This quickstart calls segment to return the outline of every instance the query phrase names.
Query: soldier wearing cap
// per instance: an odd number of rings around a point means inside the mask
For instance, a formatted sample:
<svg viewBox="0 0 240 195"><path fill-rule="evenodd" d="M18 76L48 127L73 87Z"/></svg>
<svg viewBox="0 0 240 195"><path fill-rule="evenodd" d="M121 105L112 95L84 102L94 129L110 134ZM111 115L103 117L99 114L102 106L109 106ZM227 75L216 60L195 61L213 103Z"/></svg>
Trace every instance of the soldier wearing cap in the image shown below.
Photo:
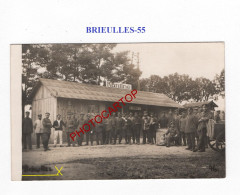
<svg viewBox="0 0 240 195"><path fill-rule="evenodd" d="M123 127L123 129L125 137L125 144L131 144L131 130L130 128L132 124L131 125L131 121L128 115L129 114L123 114L123 118L122 116L124 122Z"/></svg>
<svg viewBox="0 0 240 195"><path fill-rule="evenodd" d="M54 135L54 147L56 147L57 143L58 136L59 137L60 143L60 147L63 147L62 137L63 137L62 133L63 131L63 127L65 127L65 123L61 120L61 116L59 113L57 116L57 121L56 119L53 123L53 128L55 128Z"/></svg>
<svg viewBox="0 0 240 195"><path fill-rule="evenodd" d="M66 128L67 140L68 144L67 146L68 148L71 144L72 142L72 146L75 147L75 139L74 141L70 138L70 134L75 131L76 123L73 117L72 118L72 114L73 113L69 112L67 117L66 124Z"/></svg>
<svg viewBox="0 0 240 195"><path fill-rule="evenodd" d="M116 126L115 131L114 144L116 144L117 136L119 139L119 144L121 144L121 142L123 134L123 126L124 122L120 112L118 113L118 117L116 117Z"/></svg>
<svg viewBox="0 0 240 195"><path fill-rule="evenodd" d="M105 129L105 133L106 137L104 145L105 144L111 144L112 143L111 136L112 125L112 121L109 116L104 122Z"/></svg>
<svg viewBox="0 0 240 195"><path fill-rule="evenodd" d="M110 117L109 117L111 121L112 125L112 128L110 132L110 141L113 145L114 144L114 140L116 131L116 115L114 111Z"/></svg>
<svg viewBox="0 0 240 195"><path fill-rule="evenodd" d="M83 122L85 122L84 118L84 114L82 111L80 114L80 119L78 121L78 128L77 126L78 130L86 123ZM77 138L78 146L82 146L82 143L84 138L84 134L81 134L79 138L79 135Z"/></svg>
<svg viewBox="0 0 240 195"><path fill-rule="evenodd" d="M200 107L195 107L194 110L194 115L196 116L197 120L199 120L201 116L202 110L202 108ZM197 131L197 127L195 133L195 138L197 142L198 145L199 140L199 136Z"/></svg>
<svg viewBox="0 0 240 195"><path fill-rule="evenodd" d="M103 138L102 134L104 127L103 123L101 122L102 123L97 123L95 128L95 132L97 145L103 145ZM100 113L96 113L96 117L98 114L100 117Z"/></svg>
<svg viewBox="0 0 240 195"><path fill-rule="evenodd" d="M41 136L42 138L43 129L42 118L42 114L38 114L38 118L34 123L34 127L33 125L36 134L37 148L37 149L40 148L40 137L42 140Z"/></svg>
<svg viewBox="0 0 240 195"><path fill-rule="evenodd" d="M45 115L45 117L42 122L43 126L42 143L43 141L44 151L50 150L48 146L49 141L51 133L51 129L52 125L50 118L49 120L50 114L51 113L46 112Z"/></svg>
<svg viewBox="0 0 240 195"><path fill-rule="evenodd" d="M139 146L140 142L140 134L142 127L142 119L136 111L135 115L134 124L134 129L136 138L136 142Z"/></svg>
<svg viewBox="0 0 240 195"><path fill-rule="evenodd" d="M32 120L29 116L30 114L31 113L27 111L26 113L26 117L23 119L22 128L22 138L23 146L24 148L22 149L27 149L27 145L30 150L32 150L32 146L31 135L33 131L33 125Z"/></svg>
<svg viewBox="0 0 240 195"><path fill-rule="evenodd" d="M182 111L182 114L179 122L180 130L180 143L181 145L183 141L183 146L186 146L186 138L185 134L186 124L186 111L184 111L186 110Z"/></svg>
<svg viewBox="0 0 240 195"><path fill-rule="evenodd" d="M152 112L150 116L149 131L149 142L150 144L154 144L154 140L155 142L156 144L156 132L157 124L156 126L157 122L157 119L155 118L153 113Z"/></svg>
<svg viewBox="0 0 240 195"><path fill-rule="evenodd" d="M129 118L131 121L130 129L131 135L133 142L134 145L135 143L135 137L136 137L134 129L134 123L135 117L134 117L132 112L130 112L129 117Z"/></svg>
<svg viewBox="0 0 240 195"><path fill-rule="evenodd" d="M188 108L188 114L186 118L186 127L185 132L187 136L187 140L188 148L187 146L186 150L190 150L194 152L196 152L195 145L195 134L197 127L198 123L198 119L197 118L193 113L193 108Z"/></svg>
<svg viewBox="0 0 240 195"><path fill-rule="evenodd" d="M200 152L205 152L205 148L207 137L207 121L208 123L209 119L212 119L212 116L208 109L207 105L203 105L202 108L203 110L200 117L197 119L199 119L198 122L198 126L197 130L199 138L199 141L197 146L197 150Z"/></svg>
<svg viewBox="0 0 240 195"><path fill-rule="evenodd" d="M86 132L86 145L89 145L89 138L92 146L93 144L93 142L94 130L92 125L90 131ZM87 118L84 123L85 124L89 123L88 122L91 118L92 114L88 113L87 116Z"/></svg>
<svg viewBox="0 0 240 195"><path fill-rule="evenodd" d="M150 141L149 138L149 133L150 121L150 117L148 115L147 111L144 111L144 115L142 119L143 119L142 122L143 136L143 144L146 144L146 139L148 136L148 142Z"/></svg>

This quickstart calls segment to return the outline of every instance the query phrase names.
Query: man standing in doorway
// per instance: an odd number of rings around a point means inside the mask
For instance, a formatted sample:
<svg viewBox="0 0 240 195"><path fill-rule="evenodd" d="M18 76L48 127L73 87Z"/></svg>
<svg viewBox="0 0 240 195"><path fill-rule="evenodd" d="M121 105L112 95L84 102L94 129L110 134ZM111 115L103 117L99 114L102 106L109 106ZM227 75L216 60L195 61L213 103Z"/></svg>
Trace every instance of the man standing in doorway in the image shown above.
<svg viewBox="0 0 240 195"><path fill-rule="evenodd" d="M36 134L37 148L37 149L40 148L40 138L42 139L43 128L42 119L42 114L38 114L38 118L35 122L34 125L34 129Z"/></svg>
<svg viewBox="0 0 240 195"><path fill-rule="evenodd" d="M45 117L42 122L43 126L42 143L43 141L44 151L50 150L48 146L49 141L51 133L51 129L52 125L50 118L49 120L50 114L51 113L46 112L45 115Z"/></svg>
<svg viewBox="0 0 240 195"><path fill-rule="evenodd" d="M32 146L31 135L33 132L33 125L32 120L29 116L30 114L31 113L27 111L26 113L26 117L23 119L22 128L22 135L23 149L27 149L27 144L30 151L31 149L32 151Z"/></svg>
<svg viewBox="0 0 240 195"><path fill-rule="evenodd" d="M63 126L65 126L65 123L61 120L61 116L59 113L57 116L57 120L55 120L53 124L53 128L55 128L54 135L54 146L55 148L57 144L57 140L59 136L60 143L60 147L63 147L62 139L63 135L62 134L63 130Z"/></svg>

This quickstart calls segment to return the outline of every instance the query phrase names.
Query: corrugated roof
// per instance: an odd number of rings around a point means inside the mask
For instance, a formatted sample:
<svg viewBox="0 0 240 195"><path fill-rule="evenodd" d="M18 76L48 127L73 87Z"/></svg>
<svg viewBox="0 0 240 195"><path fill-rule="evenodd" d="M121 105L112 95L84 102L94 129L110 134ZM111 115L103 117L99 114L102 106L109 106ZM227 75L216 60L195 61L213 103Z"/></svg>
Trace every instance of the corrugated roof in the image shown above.
<svg viewBox="0 0 240 195"><path fill-rule="evenodd" d="M131 92L131 90L115 88L111 88L103 86L87 84L83 84L81 83L64 81L48 79L44 79L40 78L40 83L44 85L50 92L53 96L57 97L74 99L93 100L99 101L116 102L122 97ZM134 104L149 105L166 107L170 107L179 108L183 106L175 102L163 94L150 92L138 91L136 98L130 103ZM32 92L36 94L36 89ZM35 95L33 94L32 97Z"/></svg>
<svg viewBox="0 0 240 195"><path fill-rule="evenodd" d="M194 107L202 107L200 106L205 105L212 104L213 107L219 107L212 101L207 101L203 102L198 102L192 103L188 103L184 105L185 108Z"/></svg>

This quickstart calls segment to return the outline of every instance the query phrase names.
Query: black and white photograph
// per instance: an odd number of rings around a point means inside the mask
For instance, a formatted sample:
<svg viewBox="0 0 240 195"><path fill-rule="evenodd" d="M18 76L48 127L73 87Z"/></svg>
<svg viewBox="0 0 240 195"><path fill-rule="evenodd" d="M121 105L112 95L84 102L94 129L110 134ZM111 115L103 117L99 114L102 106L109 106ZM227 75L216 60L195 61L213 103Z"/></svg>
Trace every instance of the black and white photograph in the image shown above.
<svg viewBox="0 0 240 195"><path fill-rule="evenodd" d="M226 149L225 133L229 130L225 128L225 42L157 42L155 43L91 43L27 44L17 45L20 49L22 82L18 84L22 92L22 127L14 130L21 132L21 142L22 170L21 181L44 180L99 180L134 179L165 179L226 178Z"/></svg>

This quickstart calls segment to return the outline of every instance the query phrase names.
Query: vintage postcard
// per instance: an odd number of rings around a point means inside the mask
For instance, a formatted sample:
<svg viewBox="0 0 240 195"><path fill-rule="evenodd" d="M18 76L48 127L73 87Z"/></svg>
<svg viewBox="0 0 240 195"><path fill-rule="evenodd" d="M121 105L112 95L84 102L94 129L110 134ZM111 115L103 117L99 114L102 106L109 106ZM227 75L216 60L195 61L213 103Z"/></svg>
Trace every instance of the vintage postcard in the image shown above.
<svg viewBox="0 0 240 195"><path fill-rule="evenodd" d="M33 44L11 45L11 95L12 149L12 180L91 180L134 179L226 178L225 139L225 81L224 42L187 42L185 43L120 43L89 44L85 43L67 44ZM19 92L20 96L16 96L14 92Z"/></svg>

